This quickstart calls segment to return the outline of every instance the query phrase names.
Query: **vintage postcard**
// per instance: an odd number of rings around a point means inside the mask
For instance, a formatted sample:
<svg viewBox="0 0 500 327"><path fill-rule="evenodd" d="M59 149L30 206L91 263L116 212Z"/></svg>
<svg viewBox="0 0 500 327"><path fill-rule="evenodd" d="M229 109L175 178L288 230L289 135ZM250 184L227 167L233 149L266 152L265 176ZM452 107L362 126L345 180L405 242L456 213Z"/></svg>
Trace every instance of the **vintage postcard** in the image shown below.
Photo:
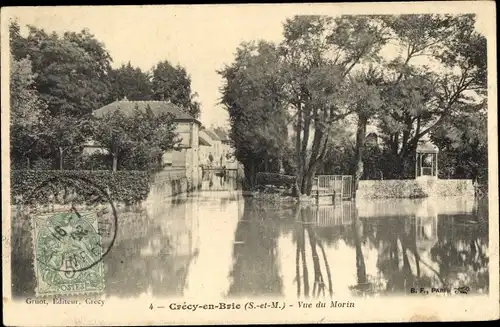
<svg viewBox="0 0 500 327"><path fill-rule="evenodd" d="M8 326L72 326L449 321L498 320L499 314L496 18L494 1L441 2L115 6L6 7L1 10L2 234L3 319Z"/></svg>

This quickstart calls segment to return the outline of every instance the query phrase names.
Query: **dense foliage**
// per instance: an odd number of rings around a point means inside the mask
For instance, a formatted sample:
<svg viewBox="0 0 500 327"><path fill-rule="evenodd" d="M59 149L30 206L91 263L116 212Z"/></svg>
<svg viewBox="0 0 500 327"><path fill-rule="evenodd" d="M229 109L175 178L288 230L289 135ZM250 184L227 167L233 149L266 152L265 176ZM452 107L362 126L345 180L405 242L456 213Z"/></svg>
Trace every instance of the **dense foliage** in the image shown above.
<svg viewBox="0 0 500 327"><path fill-rule="evenodd" d="M228 81L223 91L222 103L228 108L231 126L230 137L235 146L235 157L245 166L245 175L248 185L254 185L256 173L262 170L267 170L269 166L281 158L284 150L287 146L287 132L286 127L287 121L284 104L284 93L279 73L279 54L274 46L266 42L244 44L238 49L235 64L227 67L219 73Z"/></svg>
<svg viewBox="0 0 500 327"><path fill-rule="evenodd" d="M153 69L151 82L152 86L153 98L156 100L168 100L184 109L196 119L200 113L200 103L196 101L197 94L192 92L191 85L191 80L185 68L179 65L175 67L168 61L165 60L158 63Z"/></svg>
<svg viewBox="0 0 500 327"><path fill-rule="evenodd" d="M175 131L176 125L174 117L171 113L164 113L154 114L148 105L145 110L140 110L137 106L132 115L126 116L119 110L113 111L93 120L93 131L92 129L93 140L104 148L112 159L112 170L117 171L120 162L120 167L131 169L140 169L153 170L162 168L162 157L163 153L172 149L177 140ZM138 166L133 168L132 164Z"/></svg>
<svg viewBox="0 0 500 327"><path fill-rule="evenodd" d="M285 175L277 173L270 173L260 172L256 174L256 181L257 185L271 185L279 187L286 187L290 188L294 185L296 181L296 177L292 175Z"/></svg>
<svg viewBox="0 0 500 327"><path fill-rule="evenodd" d="M475 178L481 171L486 173L486 138L476 136L486 131L486 125L477 123L486 107L486 38L474 30L475 15L425 15L362 16L296 16L286 20L283 26L284 40L279 44L265 42L255 43L242 43L233 62L220 72L224 80L222 102L228 109L232 129L231 138L236 148L236 154L252 177L256 173L249 170L278 172L282 168L297 176L300 194L309 194L314 176L318 172L329 174L353 174L356 181L361 178L405 179L414 177L415 155L419 141L431 137L441 149L440 160L446 176L452 178ZM367 126L376 126L378 140L377 144L366 144ZM472 130L456 136L462 118ZM479 151L473 153L467 149L468 143Z"/></svg>
<svg viewBox="0 0 500 327"><path fill-rule="evenodd" d="M476 108L479 111L468 114L451 117L432 135L434 142L441 149L440 156L440 177L445 178L469 178L479 182L481 184L487 184L488 173L487 118L487 112L483 109Z"/></svg>
<svg viewBox="0 0 500 327"><path fill-rule="evenodd" d="M112 69L109 73L109 77L111 85L111 90L109 98L109 102L126 98L133 101L146 100L161 100L170 101L174 104L184 109L195 118L198 118L200 114L200 103L196 100L197 94L191 90L191 79L185 68L179 65L173 66L169 61L165 60L160 62L149 71L143 71L139 68L132 66L130 62L117 69Z"/></svg>
<svg viewBox="0 0 500 327"><path fill-rule="evenodd" d="M21 169L43 168L48 169L78 169L84 167L102 166L102 162L90 163L88 157L83 156L84 145L91 140L107 143L103 145L115 159L105 168L112 169L149 169L158 167L159 152L172 148L174 140L172 118L166 115L153 118L149 112L140 113L129 119L118 117L107 117L99 121L92 118L92 112L109 103L126 97L131 100L169 100L197 117L201 107L194 99L196 95L192 93L190 76L182 66L173 67L168 61L162 61L149 72L144 72L128 63L117 69L110 68L112 60L104 45L86 29L78 33L66 32L61 35L54 32L50 34L33 26L28 26L28 34L23 37L18 21L11 21L10 26L11 70L10 88L11 102L11 163L14 168ZM107 126L114 126L116 131L129 131L120 135L123 139L120 151L122 164L117 164L117 154L112 155L117 145L116 134Z"/></svg>
<svg viewBox="0 0 500 327"><path fill-rule="evenodd" d="M74 203L87 203L93 201L103 203L109 200L105 194L108 194L111 201L129 204L133 204L145 200L149 192L149 173L142 171L121 171L114 173L107 171L86 171L82 170L76 171L42 170L13 170L11 173L11 193L13 204L21 204L25 203L34 204L41 204L45 203L51 198L63 203L69 200Z"/></svg>
<svg viewBox="0 0 500 327"><path fill-rule="evenodd" d="M111 90L108 102L111 102L124 99L125 97L129 100L135 101L148 100L152 100L152 90L151 77L149 72L144 72L139 68L133 67L129 61L127 65L123 65L117 69L113 69L109 72L109 76L111 83Z"/></svg>

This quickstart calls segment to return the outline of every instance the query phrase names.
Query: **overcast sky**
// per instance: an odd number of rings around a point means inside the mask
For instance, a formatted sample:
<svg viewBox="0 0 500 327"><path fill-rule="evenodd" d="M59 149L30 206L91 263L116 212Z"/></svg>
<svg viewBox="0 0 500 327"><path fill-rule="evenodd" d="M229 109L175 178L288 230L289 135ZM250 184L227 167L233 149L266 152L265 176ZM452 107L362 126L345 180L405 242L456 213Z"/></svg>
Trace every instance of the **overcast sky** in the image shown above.
<svg viewBox="0 0 500 327"><path fill-rule="evenodd" d="M285 19L296 14L338 14L341 9L345 13L346 7L333 6L299 5L235 5L225 6L153 6L103 7L70 7L16 8L9 15L18 17L21 27L30 24L50 32L79 31L86 27L103 43L113 59L113 68L130 61L132 65L147 71L160 61L165 59L185 67L192 77L192 90L198 93L201 104L201 121L206 125L222 125L227 123L227 112L218 104L222 80L215 71L232 62L236 48L241 42L259 39L278 41L282 38L282 25ZM378 12L392 13L398 10L412 10L407 3L403 8L394 3L376 8ZM367 5L349 7L349 12L366 13Z"/></svg>

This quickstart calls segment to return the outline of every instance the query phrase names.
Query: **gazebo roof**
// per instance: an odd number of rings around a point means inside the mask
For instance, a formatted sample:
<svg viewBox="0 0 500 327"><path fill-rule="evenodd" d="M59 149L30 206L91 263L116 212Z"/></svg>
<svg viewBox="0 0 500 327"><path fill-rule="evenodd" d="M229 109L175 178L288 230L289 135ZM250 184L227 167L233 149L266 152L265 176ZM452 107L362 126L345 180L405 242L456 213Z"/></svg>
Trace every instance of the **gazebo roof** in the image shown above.
<svg viewBox="0 0 500 327"><path fill-rule="evenodd" d="M418 143L416 151L418 153L438 153L439 151L439 150L436 145L434 145L430 140L426 140Z"/></svg>

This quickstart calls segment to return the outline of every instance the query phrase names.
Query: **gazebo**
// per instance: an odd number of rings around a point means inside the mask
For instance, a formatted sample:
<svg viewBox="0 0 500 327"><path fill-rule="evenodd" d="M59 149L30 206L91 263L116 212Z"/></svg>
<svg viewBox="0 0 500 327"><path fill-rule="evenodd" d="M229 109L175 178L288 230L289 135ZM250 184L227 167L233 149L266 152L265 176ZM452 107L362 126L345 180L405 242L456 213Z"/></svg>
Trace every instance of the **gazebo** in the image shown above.
<svg viewBox="0 0 500 327"><path fill-rule="evenodd" d="M416 171L415 169L416 178L423 177L432 177L437 179L438 175L438 155L439 149L429 140L421 140L417 146L416 153Z"/></svg>

